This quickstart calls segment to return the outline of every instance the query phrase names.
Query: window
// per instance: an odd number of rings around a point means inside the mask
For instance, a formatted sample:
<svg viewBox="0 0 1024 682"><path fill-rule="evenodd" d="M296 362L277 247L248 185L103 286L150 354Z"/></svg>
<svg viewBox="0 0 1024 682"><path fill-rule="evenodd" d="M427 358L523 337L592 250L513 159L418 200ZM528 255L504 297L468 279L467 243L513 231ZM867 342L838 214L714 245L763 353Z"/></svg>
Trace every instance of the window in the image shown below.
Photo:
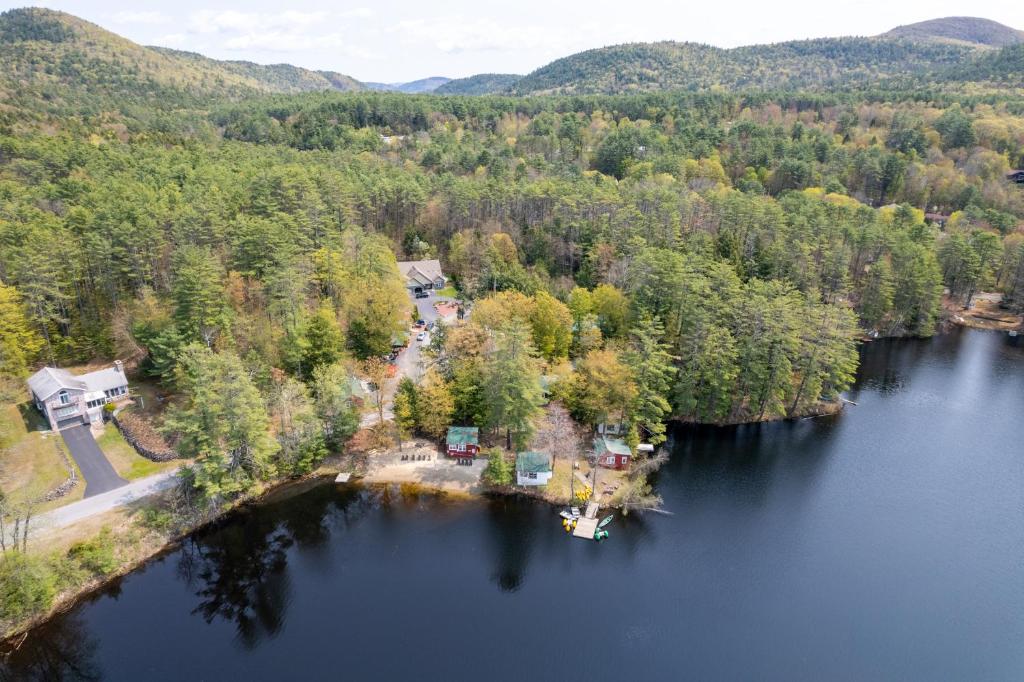
<svg viewBox="0 0 1024 682"><path fill-rule="evenodd" d="M58 395L60 404L65 405L69 404L69 393L65 390L61 390Z"/></svg>
<svg viewBox="0 0 1024 682"><path fill-rule="evenodd" d="M527 478L532 479L536 479L537 477L537 473L535 472L528 472L527 477Z"/></svg>

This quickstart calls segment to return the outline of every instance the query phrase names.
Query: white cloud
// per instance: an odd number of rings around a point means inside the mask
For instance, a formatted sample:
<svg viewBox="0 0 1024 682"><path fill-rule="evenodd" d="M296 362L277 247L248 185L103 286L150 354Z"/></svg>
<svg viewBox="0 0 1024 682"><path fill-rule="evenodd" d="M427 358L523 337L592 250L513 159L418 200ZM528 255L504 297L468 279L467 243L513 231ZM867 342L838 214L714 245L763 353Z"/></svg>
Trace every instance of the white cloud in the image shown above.
<svg viewBox="0 0 1024 682"><path fill-rule="evenodd" d="M367 7L359 7L344 11L335 14L339 18L368 18L374 15L373 10Z"/></svg>
<svg viewBox="0 0 1024 682"><path fill-rule="evenodd" d="M290 10L277 13L245 12L233 10L201 10L193 13L190 18L190 25L193 30L202 33L227 32L258 32L291 31L326 25L333 16L328 11L314 11L306 12ZM348 17L365 16L362 14L353 14L362 10L356 9L341 14Z"/></svg>
<svg viewBox="0 0 1024 682"><path fill-rule="evenodd" d="M163 13L158 11L121 11L114 14L112 18L115 23L122 24L132 24L155 25L167 24L171 21L170 17Z"/></svg>
<svg viewBox="0 0 1024 682"><path fill-rule="evenodd" d="M187 43L188 39L187 35L180 33L172 33L156 38L153 42L153 44L166 47L178 47Z"/></svg>
<svg viewBox="0 0 1024 682"><path fill-rule="evenodd" d="M232 51L298 52L319 49L331 50L334 54L363 59L377 59L377 55L354 44L343 29L349 28L343 21L373 16L373 11L364 6L338 12L318 11L246 12L234 10L199 10L189 16L189 29L194 34L208 35L218 34L219 47Z"/></svg>
<svg viewBox="0 0 1024 682"><path fill-rule="evenodd" d="M223 45L227 50L244 51L260 50L274 52L294 52L319 49L329 49L336 54L363 59L375 59L376 55L353 44L343 34L336 32L319 35L308 35L296 32L278 31L257 32L238 35L225 41Z"/></svg>
<svg viewBox="0 0 1024 682"><path fill-rule="evenodd" d="M638 30L622 24L611 26L592 23L574 25L571 31L557 25L510 25L483 18L465 19L461 17L437 17L437 18L404 20L391 27L391 31L410 43L427 45L446 53L455 53L473 51L521 51L548 54L565 54L569 51L639 39Z"/></svg>

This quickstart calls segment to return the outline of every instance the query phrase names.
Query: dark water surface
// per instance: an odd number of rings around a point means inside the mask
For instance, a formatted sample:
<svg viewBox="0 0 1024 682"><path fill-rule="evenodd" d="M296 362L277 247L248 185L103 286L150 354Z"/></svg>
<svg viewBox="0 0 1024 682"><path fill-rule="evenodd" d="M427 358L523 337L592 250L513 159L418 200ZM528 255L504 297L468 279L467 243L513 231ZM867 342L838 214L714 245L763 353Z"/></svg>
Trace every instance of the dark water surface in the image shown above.
<svg viewBox="0 0 1024 682"><path fill-rule="evenodd" d="M448 680L480 679L587 680L765 679L780 680L1024 680L1024 349L1003 335L968 331L924 341L882 341L865 347L859 382L849 397L860 404L837 417L730 429L683 429L675 432L673 456L655 484L673 515L615 520L610 540L600 545L566 537L552 508L521 499L454 503L434 496L322 486L243 514L139 571L33 634L0 675L16 679L204 680L377 679Z"/></svg>

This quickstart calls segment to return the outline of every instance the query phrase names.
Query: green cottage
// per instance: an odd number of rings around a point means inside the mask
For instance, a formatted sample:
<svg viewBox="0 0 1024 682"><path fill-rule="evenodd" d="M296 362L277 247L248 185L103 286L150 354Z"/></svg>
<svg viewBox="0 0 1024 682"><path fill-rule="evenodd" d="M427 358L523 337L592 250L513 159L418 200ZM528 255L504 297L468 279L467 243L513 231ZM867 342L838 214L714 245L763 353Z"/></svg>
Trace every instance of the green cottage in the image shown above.
<svg viewBox="0 0 1024 682"><path fill-rule="evenodd" d="M545 486L553 475L551 458L543 453L528 451L517 453L516 460L516 469L517 485L524 486Z"/></svg>

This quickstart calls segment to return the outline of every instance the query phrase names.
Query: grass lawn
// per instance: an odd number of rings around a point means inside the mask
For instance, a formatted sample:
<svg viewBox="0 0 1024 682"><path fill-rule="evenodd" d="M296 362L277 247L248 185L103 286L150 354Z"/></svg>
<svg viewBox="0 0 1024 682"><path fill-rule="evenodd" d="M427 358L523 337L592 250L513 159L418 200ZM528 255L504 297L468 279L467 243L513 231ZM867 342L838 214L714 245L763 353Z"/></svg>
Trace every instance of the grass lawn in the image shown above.
<svg viewBox="0 0 1024 682"><path fill-rule="evenodd" d="M457 290L452 286L448 286L444 288L437 290L434 292L436 296L440 297L457 298Z"/></svg>
<svg viewBox="0 0 1024 682"><path fill-rule="evenodd" d="M156 474L169 469L177 468L182 462L176 461L157 463L145 458L138 454L124 439L116 427L108 423L104 428L103 433L96 439L97 443L119 475L128 480L135 480Z"/></svg>
<svg viewBox="0 0 1024 682"><path fill-rule="evenodd" d="M67 454L65 446L59 434L43 431L48 427L42 417L29 402L19 404L7 403L0 404L0 444L3 448L0 458L0 488L16 497L22 495L41 496L68 480L68 471L59 451ZM84 484L76 485L70 494L51 504L55 507L80 498L84 495Z"/></svg>
<svg viewBox="0 0 1024 682"><path fill-rule="evenodd" d="M561 504L569 503L570 498L570 489L572 477L572 471L570 459L555 456L552 469L552 476L545 487L544 494L545 499Z"/></svg>

